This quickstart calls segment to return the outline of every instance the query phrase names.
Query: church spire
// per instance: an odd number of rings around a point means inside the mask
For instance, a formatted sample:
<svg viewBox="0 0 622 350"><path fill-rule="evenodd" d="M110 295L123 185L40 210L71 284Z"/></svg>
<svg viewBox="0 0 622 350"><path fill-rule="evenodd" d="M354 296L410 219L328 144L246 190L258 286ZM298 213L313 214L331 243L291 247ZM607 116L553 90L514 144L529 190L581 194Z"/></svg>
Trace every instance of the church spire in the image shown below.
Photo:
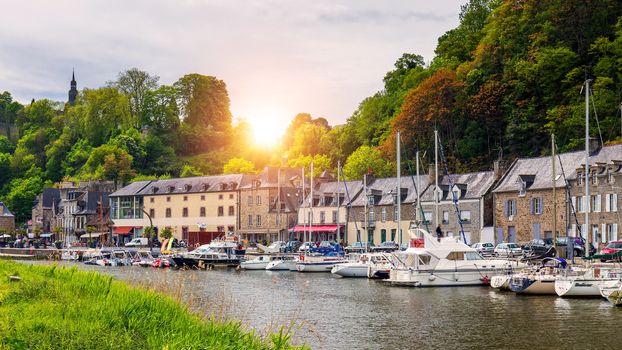
<svg viewBox="0 0 622 350"><path fill-rule="evenodd" d="M68 102L71 106L75 105L75 103L77 95L77 84L75 78L75 72L72 68L72 79L70 83L70 89L68 95Z"/></svg>

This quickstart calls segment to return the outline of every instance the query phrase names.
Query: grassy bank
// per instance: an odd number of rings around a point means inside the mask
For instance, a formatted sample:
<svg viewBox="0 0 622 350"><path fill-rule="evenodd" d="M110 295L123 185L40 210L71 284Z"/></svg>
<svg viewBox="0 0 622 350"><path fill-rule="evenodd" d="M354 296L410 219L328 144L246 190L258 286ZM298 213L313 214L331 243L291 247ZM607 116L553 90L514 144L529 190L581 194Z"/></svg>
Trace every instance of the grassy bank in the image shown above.
<svg viewBox="0 0 622 350"><path fill-rule="evenodd" d="M163 294L134 287L95 272L83 272L76 269L51 266L33 266L0 260L0 349L226 349L289 349L289 337L284 333L261 337L254 333L243 330L238 322L214 322L202 319L188 312L186 308ZM20 276L20 280L12 280L8 276Z"/></svg>

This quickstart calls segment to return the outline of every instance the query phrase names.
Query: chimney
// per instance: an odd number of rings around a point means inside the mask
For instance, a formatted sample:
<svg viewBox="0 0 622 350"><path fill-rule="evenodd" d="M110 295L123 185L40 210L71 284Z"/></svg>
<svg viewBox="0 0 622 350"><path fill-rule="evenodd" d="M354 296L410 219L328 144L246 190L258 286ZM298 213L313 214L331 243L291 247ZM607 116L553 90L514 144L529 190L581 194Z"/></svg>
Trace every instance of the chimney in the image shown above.
<svg viewBox="0 0 622 350"><path fill-rule="evenodd" d="M590 155L592 155L596 153L600 148L600 144L598 138L592 137L590 137L589 144L589 151Z"/></svg>
<svg viewBox="0 0 622 350"><path fill-rule="evenodd" d="M368 172L368 173L364 175L366 182L367 186L371 185L374 182L375 178L372 172Z"/></svg>
<svg viewBox="0 0 622 350"><path fill-rule="evenodd" d="M493 163L493 169L494 179L497 180L501 177L506 170L506 165L504 161L500 160L495 160Z"/></svg>
<svg viewBox="0 0 622 350"><path fill-rule="evenodd" d="M434 175L435 171L435 167L434 164L429 164L428 171L428 182L429 184L433 184L435 181Z"/></svg>

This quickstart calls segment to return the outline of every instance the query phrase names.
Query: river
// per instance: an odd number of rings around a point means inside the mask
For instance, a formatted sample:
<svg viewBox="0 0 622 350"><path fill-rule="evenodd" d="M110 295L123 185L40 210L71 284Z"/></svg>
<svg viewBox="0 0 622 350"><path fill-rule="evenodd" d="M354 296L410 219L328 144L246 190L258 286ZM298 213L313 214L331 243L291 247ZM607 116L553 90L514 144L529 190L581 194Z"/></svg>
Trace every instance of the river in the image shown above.
<svg viewBox="0 0 622 350"><path fill-rule="evenodd" d="M103 267L78 264L81 269L96 270L135 284L149 286L169 293L185 302L195 311L222 319L229 318L241 320L245 325L261 332L276 331L280 325L293 325L294 341L299 344L306 343L314 349L548 349L556 348L611 349L619 347L622 335L618 328L622 323L622 308L616 308L603 299L564 299L552 296L519 296L509 292L498 292L486 287L438 288L425 289L389 287L377 280L336 278L327 273L309 273L258 271L240 271L221 269L209 271L186 271L133 267Z"/></svg>

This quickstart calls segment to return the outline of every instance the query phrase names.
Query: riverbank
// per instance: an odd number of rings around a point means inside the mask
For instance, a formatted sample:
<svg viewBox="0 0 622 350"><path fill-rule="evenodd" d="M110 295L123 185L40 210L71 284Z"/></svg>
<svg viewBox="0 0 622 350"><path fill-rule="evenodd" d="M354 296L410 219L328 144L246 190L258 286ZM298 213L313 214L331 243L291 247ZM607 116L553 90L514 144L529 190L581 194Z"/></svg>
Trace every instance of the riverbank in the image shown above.
<svg viewBox="0 0 622 350"><path fill-rule="evenodd" d="M221 322L201 319L166 295L131 286L100 273L79 271L75 268L48 266L25 265L10 261L0 260L0 349L29 349L36 348L59 349L182 349L290 349L289 336L286 331L265 337L242 329L241 323L233 321Z"/></svg>

